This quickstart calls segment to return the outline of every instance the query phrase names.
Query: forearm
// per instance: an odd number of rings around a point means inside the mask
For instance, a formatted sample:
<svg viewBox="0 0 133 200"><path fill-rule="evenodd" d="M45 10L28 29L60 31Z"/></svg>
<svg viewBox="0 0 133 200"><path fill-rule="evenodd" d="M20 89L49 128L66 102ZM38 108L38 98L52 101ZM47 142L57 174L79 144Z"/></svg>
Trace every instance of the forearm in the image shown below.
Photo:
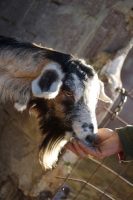
<svg viewBox="0 0 133 200"><path fill-rule="evenodd" d="M133 126L129 126L122 128L118 128L115 130L117 133L121 143L122 148L124 155L124 160L127 161L133 160Z"/></svg>

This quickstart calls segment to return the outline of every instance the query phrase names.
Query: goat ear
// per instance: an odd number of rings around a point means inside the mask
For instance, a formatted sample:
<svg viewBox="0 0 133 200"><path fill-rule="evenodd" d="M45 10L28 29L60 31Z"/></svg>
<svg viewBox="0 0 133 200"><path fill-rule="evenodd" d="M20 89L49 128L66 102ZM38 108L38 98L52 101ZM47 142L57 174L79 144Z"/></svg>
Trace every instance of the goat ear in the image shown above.
<svg viewBox="0 0 133 200"><path fill-rule="evenodd" d="M35 79L32 83L32 91L34 96L42 98L49 99L55 98L58 94L61 86L62 84L62 80L64 76L63 72L61 71L60 66L56 63L50 63L45 67L40 76Z"/></svg>
<svg viewBox="0 0 133 200"><path fill-rule="evenodd" d="M104 89L104 84L99 80L100 85L100 89L99 100L103 101L107 103L112 103L112 100L105 94Z"/></svg>

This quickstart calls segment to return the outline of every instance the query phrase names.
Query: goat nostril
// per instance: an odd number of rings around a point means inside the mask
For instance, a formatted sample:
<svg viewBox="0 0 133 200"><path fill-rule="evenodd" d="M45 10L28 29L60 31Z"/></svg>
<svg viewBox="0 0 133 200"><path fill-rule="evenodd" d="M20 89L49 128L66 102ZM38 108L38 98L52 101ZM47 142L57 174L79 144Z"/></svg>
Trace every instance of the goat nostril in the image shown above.
<svg viewBox="0 0 133 200"><path fill-rule="evenodd" d="M89 125L89 129L93 132L94 131L94 127L92 123Z"/></svg>

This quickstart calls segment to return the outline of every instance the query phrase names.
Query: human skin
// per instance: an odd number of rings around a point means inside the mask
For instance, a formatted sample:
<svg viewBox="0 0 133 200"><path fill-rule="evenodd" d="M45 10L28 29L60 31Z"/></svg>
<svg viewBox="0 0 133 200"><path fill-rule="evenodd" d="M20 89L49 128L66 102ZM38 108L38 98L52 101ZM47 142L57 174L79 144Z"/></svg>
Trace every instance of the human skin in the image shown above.
<svg viewBox="0 0 133 200"><path fill-rule="evenodd" d="M92 146L88 146L84 143L81 141L77 139L72 139L72 141L67 143L65 146L65 148L70 150L78 156L83 157L88 157L88 155L90 155L96 158L100 158L107 157L116 153L118 153L122 151L122 149L119 138L116 132L110 129L106 128L101 128L97 130L99 131L98 132L96 138L93 143Z"/></svg>

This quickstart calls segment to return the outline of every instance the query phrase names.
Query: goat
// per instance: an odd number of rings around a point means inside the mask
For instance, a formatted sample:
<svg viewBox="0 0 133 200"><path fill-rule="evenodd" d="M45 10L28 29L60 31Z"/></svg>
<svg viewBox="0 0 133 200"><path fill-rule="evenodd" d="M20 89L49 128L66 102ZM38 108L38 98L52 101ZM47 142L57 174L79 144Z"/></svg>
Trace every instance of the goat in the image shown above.
<svg viewBox="0 0 133 200"><path fill-rule="evenodd" d="M92 66L86 64L83 59L79 59L75 56L63 53L31 43L20 41L22 40L0 36L0 101L3 102L10 101L14 103L15 108L22 112L26 108L38 118L40 129L43 136L42 143L40 147L40 160L46 170L54 167L58 159L58 155L63 146L69 141L72 136L74 136L90 145L94 138L97 132L97 126L95 110L97 104L98 98L106 102L111 102L110 98L104 93L104 88L103 83L99 80L97 75Z"/></svg>

